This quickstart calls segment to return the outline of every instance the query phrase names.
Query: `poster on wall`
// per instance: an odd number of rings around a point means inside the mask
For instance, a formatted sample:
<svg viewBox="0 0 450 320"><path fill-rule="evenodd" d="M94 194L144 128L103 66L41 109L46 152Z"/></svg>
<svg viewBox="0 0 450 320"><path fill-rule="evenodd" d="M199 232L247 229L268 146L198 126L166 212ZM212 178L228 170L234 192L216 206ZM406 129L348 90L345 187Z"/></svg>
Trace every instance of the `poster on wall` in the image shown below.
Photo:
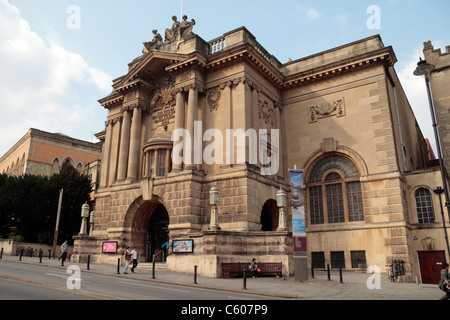
<svg viewBox="0 0 450 320"><path fill-rule="evenodd" d="M193 251L193 240L173 240L173 247L172 249L173 253L192 253Z"/></svg>
<svg viewBox="0 0 450 320"><path fill-rule="evenodd" d="M304 207L303 184L303 170L295 169L290 169L289 172L290 176L291 190L291 198L292 220L292 226L294 241L294 251L306 251L306 235L305 212Z"/></svg>
<svg viewBox="0 0 450 320"><path fill-rule="evenodd" d="M102 245L102 253L117 253L118 244L115 240L114 242L103 242Z"/></svg>

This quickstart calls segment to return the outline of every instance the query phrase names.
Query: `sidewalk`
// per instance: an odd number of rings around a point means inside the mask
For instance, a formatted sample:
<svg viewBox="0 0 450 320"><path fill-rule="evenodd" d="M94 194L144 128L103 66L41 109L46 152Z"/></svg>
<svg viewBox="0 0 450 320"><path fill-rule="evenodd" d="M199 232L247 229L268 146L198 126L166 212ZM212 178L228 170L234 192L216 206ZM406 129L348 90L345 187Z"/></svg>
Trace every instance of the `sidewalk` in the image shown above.
<svg viewBox="0 0 450 320"><path fill-rule="evenodd" d="M22 261L18 261L20 257L3 255L0 263L7 262L33 264L54 268L66 269L70 265L78 265L82 273L100 274L137 280L198 287L199 288L218 289L233 292L241 292L278 297L282 299L329 300L439 300L445 295L435 285L408 283L393 283L383 274L379 275L380 288L370 290L366 283L374 278L374 274L359 272L343 272L343 282L340 283L339 271L331 271L329 281L326 271L316 270L314 279L310 278L305 282L297 282L294 277L264 277L255 279L250 277L246 279L246 288L244 288L244 282L242 278L232 278L228 279L203 277L198 275L194 284L194 266L191 274L174 272L165 270L158 266L155 271L155 278L153 280L152 263L141 263L136 269L136 273L123 274L123 267L120 268L120 274L117 273L117 265L91 264L88 271L86 263L74 263L67 260L63 268L57 259L42 258L41 264L38 257L22 257Z"/></svg>

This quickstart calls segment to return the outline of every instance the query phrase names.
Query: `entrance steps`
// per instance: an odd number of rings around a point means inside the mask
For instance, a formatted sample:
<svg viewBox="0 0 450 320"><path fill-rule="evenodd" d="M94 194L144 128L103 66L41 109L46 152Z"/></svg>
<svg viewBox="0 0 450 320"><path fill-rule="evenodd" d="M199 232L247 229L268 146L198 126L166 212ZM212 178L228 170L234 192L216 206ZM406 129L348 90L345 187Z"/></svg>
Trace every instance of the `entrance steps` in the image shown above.
<svg viewBox="0 0 450 320"><path fill-rule="evenodd" d="M141 269L141 270L152 271L153 269L153 263L151 262L140 262L138 265L136 270ZM155 271L166 271L167 269L167 263L157 262L155 264Z"/></svg>

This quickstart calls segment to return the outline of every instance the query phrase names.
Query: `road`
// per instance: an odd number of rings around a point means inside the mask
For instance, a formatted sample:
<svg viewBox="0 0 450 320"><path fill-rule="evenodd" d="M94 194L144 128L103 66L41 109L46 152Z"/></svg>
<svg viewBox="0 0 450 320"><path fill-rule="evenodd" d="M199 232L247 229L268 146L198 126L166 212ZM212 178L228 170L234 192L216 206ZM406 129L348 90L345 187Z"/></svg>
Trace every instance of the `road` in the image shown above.
<svg viewBox="0 0 450 320"><path fill-rule="evenodd" d="M75 269L50 268L43 266L2 262L0 266L0 299L40 300L55 299L73 300L80 299L119 300L245 300L259 300L270 299L270 297L208 289L168 284L139 280L131 280L121 277L80 272Z"/></svg>

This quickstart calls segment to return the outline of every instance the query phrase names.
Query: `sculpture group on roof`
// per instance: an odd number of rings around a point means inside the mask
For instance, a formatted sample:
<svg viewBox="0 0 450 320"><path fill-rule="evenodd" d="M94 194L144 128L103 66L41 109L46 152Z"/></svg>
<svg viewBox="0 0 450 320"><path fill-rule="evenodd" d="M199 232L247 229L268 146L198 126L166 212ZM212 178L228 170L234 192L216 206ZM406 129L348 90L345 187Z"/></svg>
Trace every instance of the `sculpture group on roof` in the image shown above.
<svg viewBox="0 0 450 320"><path fill-rule="evenodd" d="M165 37L164 42L160 33L155 29L151 32L154 34L152 41L143 43L145 47L143 52L145 53L149 52L153 50L159 50L163 44L168 44L174 42L178 43L182 40L193 34L192 31L193 27L195 24L195 20L187 21L188 16L183 15L181 22L177 20L176 16L172 16L173 23L171 28L165 30Z"/></svg>

